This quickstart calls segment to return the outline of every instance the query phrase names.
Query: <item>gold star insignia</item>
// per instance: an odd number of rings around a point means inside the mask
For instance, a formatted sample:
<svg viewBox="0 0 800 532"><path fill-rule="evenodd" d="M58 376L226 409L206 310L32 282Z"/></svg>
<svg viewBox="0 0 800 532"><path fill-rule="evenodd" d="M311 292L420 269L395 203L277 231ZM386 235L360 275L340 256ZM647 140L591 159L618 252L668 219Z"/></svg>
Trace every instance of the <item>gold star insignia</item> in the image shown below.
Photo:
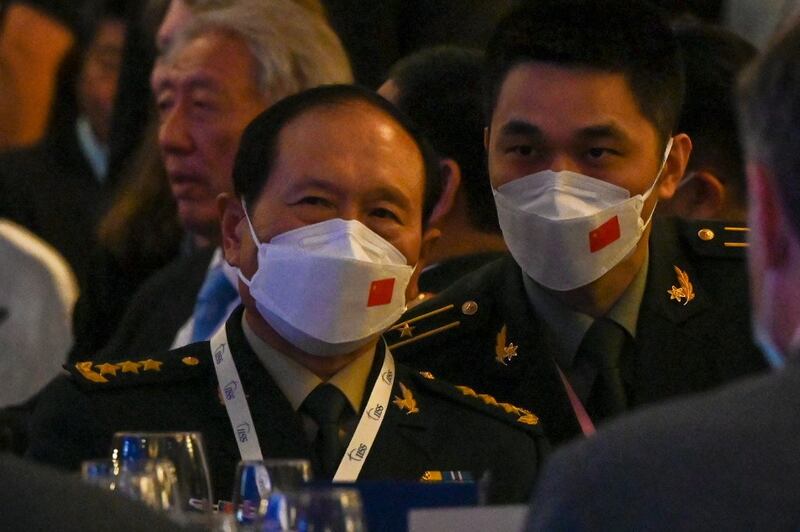
<svg viewBox="0 0 800 532"><path fill-rule="evenodd" d="M409 338L413 337L413 333L414 327L409 324L410 323L405 323L402 327L400 333L400 338L404 338L408 337Z"/></svg>
<svg viewBox="0 0 800 532"><path fill-rule="evenodd" d="M680 287L672 286L667 292L670 296L670 301L675 300L679 303L683 303L684 306L694 299L695 295L692 284L689 279L688 274L677 266L673 266L674 270L675 270Z"/></svg>
<svg viewBox="0 0 800 532"><path fill-rule="evenodd" d="M426 371L420 371L419 374L424 378L429 380L433 380L435 379L434 375L430 372Z"/></svg>
<svg viewBox="0 0 800 532"><path fill-rule="evenodd" d="M100 374L104 374L109 375L116 376L117 371L120 369L116 364L106 363L95 365L100 372Z"/></svg>
<svg viewBox="0 0 800 532"><path fill-rule="evenodd" d="M105 383L110 382L99 373L92 370L93 362L91 361L77 362L75 366L79 373L86 379L92 382L101 383Z"/></svg>
<svg viewBox="0 0 800 532"><path fill-rule="evenodd" d="M197 358L193 357L185 357L183 358L182 359L182 363L188 366L195 366L199 364L200 362Z"/></svg>
<svg viewBox="0 0 800 532"><path fill-rule="evenodd" d="M392 403L401 410L408 410L407 415L418 413L419 409L411 391L401 383L399 383L403 397L396 396Z"/></svg>
<svg viewBox="0 0 800 532"><path fill-rule="evenodd" d="M501 364L505 365L519 354L517 352L518 347L513 342L506 344L507 336L507 328L504 324L497 336L495 349L496 361Z"/></svg>
<svg viewBox="0 0 800 532"><path fill-rule="evenodd" d="M150 359L140 361L143 371L160 371L163 364L163 362Z"/></svg>
<svg viewBox="0 0 800 532"><path fill-rule="evenodd" d="M130 361L123 361L119 365L123 373L133 373L138 374L139 372L140 364L136 362Z"/></svg>

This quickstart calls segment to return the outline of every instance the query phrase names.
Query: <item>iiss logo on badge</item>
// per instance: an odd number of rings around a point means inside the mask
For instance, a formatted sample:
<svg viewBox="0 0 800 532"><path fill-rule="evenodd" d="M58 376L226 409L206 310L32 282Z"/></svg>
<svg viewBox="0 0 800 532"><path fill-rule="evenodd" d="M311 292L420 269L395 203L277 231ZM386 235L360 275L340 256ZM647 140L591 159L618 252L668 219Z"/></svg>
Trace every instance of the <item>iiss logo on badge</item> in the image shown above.
<svg viewBox="0 0 800 532"><path fill-rule="evenodd" d="M380 404L373 408L368 410L367 414L370 419L376 420L380 420L385 410L383 406L384 405L380 405Z"/></svg>
<svg viewBox="0 0 800 532"><path fill-rule="evenodd" d="M348 454L348 458L352 461L362 461L367 453L368 447L365 443L360 443L357 448L350 450Z"/></svg>

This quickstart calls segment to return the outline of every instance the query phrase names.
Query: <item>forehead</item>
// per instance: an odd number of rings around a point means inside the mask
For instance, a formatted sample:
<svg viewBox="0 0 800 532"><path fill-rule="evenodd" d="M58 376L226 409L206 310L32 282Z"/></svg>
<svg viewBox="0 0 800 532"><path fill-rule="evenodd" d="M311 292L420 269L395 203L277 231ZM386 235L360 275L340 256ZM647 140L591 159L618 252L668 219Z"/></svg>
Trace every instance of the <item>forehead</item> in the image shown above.
<svg viewBox="0 0 800 532"><path fill-rule="evenodd" d="M212 31L198 36L182 44L158 61L151 76L151 84L154 91L201 83L222 89L232 89L236 88L255 89L256 63L246 44L238 37L220 31Z"/></svg>
<svg viewBox="0 0 800 532"><path fill-rule="evenodd" d="M567 67L537 62L527 62L516 66L508 72L500 88L492 117L491 126L493 130L513 121L532 123L544 133L558 136L579 129L611 124L637 134L656 135L655 127L643 116L627 79L623 74L578 67Z"/></svg>
<svg viewBox="0 0 800 532"><path fill-rule="evenodd" d="M309 179L330 181L330 185L359 192L374 186L391 186L399 189L421 208L425 177L425 169L421 152L409 133L385 112L363 102L353 101L327 106L315 107L305 111L285 125L279 135L277 149L277 159L267 185L276 177L298 183Z"/></svg>

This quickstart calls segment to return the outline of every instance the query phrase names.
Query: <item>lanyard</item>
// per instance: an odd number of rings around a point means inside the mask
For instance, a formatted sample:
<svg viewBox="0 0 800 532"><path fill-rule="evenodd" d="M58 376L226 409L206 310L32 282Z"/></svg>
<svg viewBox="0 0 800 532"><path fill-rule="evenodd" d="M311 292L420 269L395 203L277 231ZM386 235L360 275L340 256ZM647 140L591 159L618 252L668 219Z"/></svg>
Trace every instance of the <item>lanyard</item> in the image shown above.
<svg viewBox="0 0 800 532"><path fill-rule="evenodd" d="M221 393L237 443L242 460L263 460L263 456L245 394L231 352L227 337L226 327L224 323L210 340L211 353ZM390 398L395 375L395 366L393 357L387 348L379 375L374 384L366 406L334 477L332 482L352 482L356 480L370 451L385 416Z"/></svg>
<svg viewBox="0 0 800 532"><path fill-rule="evenodd" d="M591 436L595 434L596 430L594 425L588 413L560 367L556 364L557 369L574 412L584 435L587 436Z"/></svg>

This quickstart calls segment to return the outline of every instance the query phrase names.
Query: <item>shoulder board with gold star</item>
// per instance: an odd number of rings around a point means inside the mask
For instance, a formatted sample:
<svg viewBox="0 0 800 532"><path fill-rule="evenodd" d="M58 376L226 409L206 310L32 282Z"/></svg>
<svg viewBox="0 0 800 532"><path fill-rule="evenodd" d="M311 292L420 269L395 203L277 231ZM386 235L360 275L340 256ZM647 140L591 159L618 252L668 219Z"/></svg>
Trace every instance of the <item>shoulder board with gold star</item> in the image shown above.
<svg viewBox="0 0 800 532"><path fill-rule="evenodd" d="M482 318L479 303L472 299L456 302L442 301L433 299L423 306L417 308L403 316L402 320L397 323L384 333L384 337L390 350L399 349L422 340L438 336L445 332L456 333L467 328L471 328Z"/></svg>
<svg viewBox="0 0 800 532"><path fill-rule="evenodd" d="M201 352L195 347L191 349L187 347L159 354L118 360L84 360L63 366L69 373L73 381L83 388L90 390L109 389L160 383L183 381L203 377L211 367L210 352Z"/></svg>
<svg viewBox="0 0 800 532"><path fill-rule="evenodd" d="M700 256L722 258L745 258L748 242L749 226L736 222L693 220L683 220L681 230L684 239L692 249L694 253Z"/></svg>
<svg viewBox="0 0 800 532"><path fill-rule="evenodd" d="M416 384L430 392L481 413L503 421L522 430L538 434L542 434L538 416L530 411L505 402L500 402L490 395L484 394L464 386L456 386L437 379L428 372L414 373L414 380Z"/></svg>

